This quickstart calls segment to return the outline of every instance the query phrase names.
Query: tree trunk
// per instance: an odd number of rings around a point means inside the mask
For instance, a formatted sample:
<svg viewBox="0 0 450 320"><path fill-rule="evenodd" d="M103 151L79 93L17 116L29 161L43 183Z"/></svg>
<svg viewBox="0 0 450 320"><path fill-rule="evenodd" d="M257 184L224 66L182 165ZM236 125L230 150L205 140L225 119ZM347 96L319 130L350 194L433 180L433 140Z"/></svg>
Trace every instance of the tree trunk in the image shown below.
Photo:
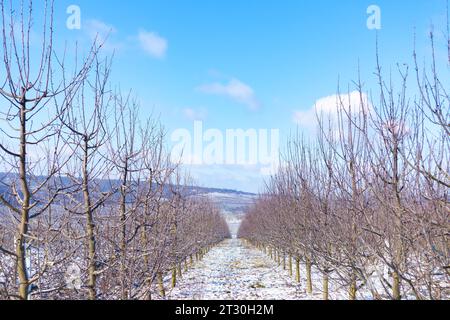
<svg viewBox="0 0 450 320"><path fill-rule="evenodd" d="M88 251L89 249L88 256L88 282L89 300L95 300L97 295L96 290L96 249L95 230L94 232L95 227L91 210L90 209L87 218L87 231Z"/></svg>
<svg viewBox="0 0 450 320"><path fill-rule="evenodd" d="M392 275L392 284L393 300L401 300L400 282L400 278L398 272L396 271L394 271Z"/></svg>
<svg viewBox="0 0 450 320"><path fill-rule="evenodd" d="M16 241L17 268L17 272L19 279L19 295L22 300L28 300L29 282L28 274L26 266L26 247L25 236L28 231L28 210L22 209L21 220L20 224L18 237Z"/></svg>
<svg viewBox="0 0 450 320"><path fill-rule="evenodd" d="M178 274L179 278L182 278L182 266L181 261L178 265Z"/></svg>
<svg viewBox="0 0 450 320"><path fill-rule="evenodd" d="M26 262L26 237L29 227L29 215L31 196L28 183L26 170L27 156L27 144L26 135L27 131L26 126L26 118L25 95L24 95L20 110L20 137L19 178L21 183L22 195L23 199L20 211L21 216L17 238L16 242L17 270L19 281L19 295L21 299L26 300L28 299L29 287L29 277Z"/></svg>
<svg viewBox="0 0 450 320"><path fill-rule="evenodd" d="M327 271L325 271L323 275L323 300L328 300L329 298L329 275Z"/></svg>
<svg viewBox="0 0 450 320"><path fill-rule="evenodd" d="M289 253L289 258L288 262L289 266L289 274L292 278L293 274L292 259L292 255L290 254Z"/></svg>
<svg viewBox="0 0 450 320"><path fill-rule="evenodd" d="M349 300L356 300L356 294L357 290L356 277L354 273L352 273L350 285L349 292Z"/></svg>
<svg viewBox="0 0 450 320"><path fill-rule="evenodd" d="M96 250L95 227L93 214L92 209L89 186L88 165L88 139L85 135L83 149L84 147L83 170L83 191L84 203L85 215L87 220L86 227L86 238L88 250L88 294L89 300L95 300L97 296L96 289Z"/></svg>
<svg viewBox="0 0 450 320"><path fill-rule="evenodd" d="M297 283L300 283L301 282L300 271L300 260L298 257L294 260L296 260L296 279Z"/></svg>
<svg viewBox="0 0 450 320"><path fill-rule="evenodd" d="M120 272L122 291L122 300L128 300L127 279L126 274L127 246L126 231L127 233L126 226L126 200L127 190L126 190L128 182L127 183L128 177L128 165L127 161L125 161L122 178L120 208L121 237L120 243L121 257Z"/></svg>
<svg viewBox="0 0 450 320"><path fill-rule="evenodd" d="M165 297L166 296L165 291L164 285L163 276L161 272L158 272L157 277L158 284L159 290L161 297Z"/></svg>
<svg viewBox="0 0 450 320"><path fill-rule="evenodd" d="M172 288L175 288L177 283L177 269L175 266L172 270Z"/></svg>
<svg viewBox="0 0 450 320"><path fill-rule="evenodd" d="M306 258L306 268L307 286L307 292L308 294L312 294L312 286L311 269L311 262L309 258Z"/></svg>

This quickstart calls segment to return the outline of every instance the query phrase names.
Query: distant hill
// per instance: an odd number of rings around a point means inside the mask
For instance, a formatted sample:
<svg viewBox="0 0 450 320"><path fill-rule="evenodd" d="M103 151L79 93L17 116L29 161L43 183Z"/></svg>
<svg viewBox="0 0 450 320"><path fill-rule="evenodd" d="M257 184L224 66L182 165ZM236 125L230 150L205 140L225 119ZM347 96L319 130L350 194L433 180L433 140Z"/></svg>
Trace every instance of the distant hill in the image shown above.
<svg viewBox="0 0 450 320"><path fill-rule="evenodd" d="M244 216L257 197L256 194L240 192L231 190L225 190L219 189L214 192L203 194L212 200L221 210L222 213L229 225L232 235L236 237L239 227Z"/></svg>
<svg viewBox="0 0 450 320"><path fill-rule="evenodd" d="M213 188L207 187L187 187L193 195L194 194L213 194L215 193L225 195L248 196L252 197L256 195L253 193L230 189Z"/></svg>
<svg viewBox="0 0 450 320"><path fill-rule="evenodd" d="M257 196L256 194L235 190L227 189L193 186L186 186L182 188L187 195L197 197L209 197L221 211L223 215L229 224L232 235L236 236L237 231L244 216L248 209L255 200ZM9 186L13 181L17 179L17 175L12 174L0 173L0 193L7 199L14 203L15 199L11 196ZM100 192L106 192L119 185L119 180L99 180L95 182ZM70 179L63 177L57 179L59 185L70 186ZM165 192L167 197L171 197L171 186L165 186ZM35 177L33 184L37 184L45 179L45 177ZM118 194L110 197L109 202L116 201ZM45 198L45 192L41 192L38 196Z"/></svg>
<svg viewBox="0 0 450 320"><path fill-rule="evenodd" d="M183 186L183 192L190 196L203 195L214 195L211 199L216 200L216 203L226 211L235 211L242 207L243 199L255 197L255 194L236 190L194 186ZM18 174L4 173L0 173L0 193L8 199L11 199L10 190L9 185L18 178ZM95 184L97 192L106 192L120 185L120 180L97 180L92 184ZM55 180L57 185L66 187L71 185L70 179L66 177L59 177ZM37 185L44 181L46 177L42 176L33 177L31 184ZM177 189L170 185L166 185L164 192L168 198L171 194L171 190ZM226 200L227 204L219 199ZM240 199L242 200L235 201L232 199ZM44 196L45 194L40 193L40 196ZM113 196L111 200L115 200Z"/></svg>

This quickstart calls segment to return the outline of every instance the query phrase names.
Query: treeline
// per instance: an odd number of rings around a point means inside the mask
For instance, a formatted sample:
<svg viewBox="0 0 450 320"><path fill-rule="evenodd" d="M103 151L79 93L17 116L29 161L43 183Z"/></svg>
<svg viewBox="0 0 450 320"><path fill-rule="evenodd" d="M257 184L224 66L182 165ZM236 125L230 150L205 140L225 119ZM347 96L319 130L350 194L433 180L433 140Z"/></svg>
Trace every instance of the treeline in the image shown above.
<svg viewBox="0 0 450 320"><path fill-rule="evenodd" d="M283 157L283 164L279 172L268 181L265 191L248 213L239 231L239 237L247 239L279 261L288 261L296 266L296 277L299 282L304 265L307 293L313 290L312 267L321 275L323 298L329 299L331 277L335 288L346 288L349 299L358 299L358 293L369 292L374 299L448 299L450 295L450 239L449 208L450 98L448 90L448 65L436 60L434 37L431 33L432 62L420 66L414 53L413 76L409 76L409 66L398 66L398 85L394 87L395 77L391 73L386 81L377 56L376 79L378 86L370 97L366 94L361 81L357 81L355 91L337 94L336 103L329 113L316 112L318 130L315 137L308 139L298 135L290 139Z"/></svg>
<svg viewBox="0 0 450 320"><path fill-rule="evenodd" d="M144 121L140 119L138 101L132 95L113 88L110 81L111 59L101 56L102 40L96 39L88 51L57 56L53 43L53 6L51 1L44 5L42 30L34 29L31 1L15 8L1 0L2 30L2 67L0 123L0 158L2 175L0 201L0 299L151 299L155 293L160 298L164 296L164 279L170 272L174 286L178 275L193 262L193 257L200 258L208 248L230 236L227 225L216 207L207 198L190 195L185 186L192 182L178 164L174 164L164 146L164 131L158 121L151 117ZM32 41L33 30L39 30L42 42Z"/></svg>

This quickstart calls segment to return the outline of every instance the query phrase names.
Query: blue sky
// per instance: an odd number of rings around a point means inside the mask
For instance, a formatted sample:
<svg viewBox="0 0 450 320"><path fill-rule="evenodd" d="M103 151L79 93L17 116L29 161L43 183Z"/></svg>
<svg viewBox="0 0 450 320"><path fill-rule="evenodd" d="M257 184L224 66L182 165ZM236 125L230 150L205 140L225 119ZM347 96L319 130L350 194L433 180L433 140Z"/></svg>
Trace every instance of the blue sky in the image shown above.
<svg viewBox="0 0 450 320"><path fill-rule="evenodd" d="M56 43L61 49L65 43L72 44L76 41L86 46L95 33L104 34L106 30L112 30L104 54L115 52L112 81L125 89L132 88L142 102L142 117L152 112L160 117L168 133L179 128L193 129L193 119L202 120L205 127L225 130L231 128L279 129L281 144L298 125L294 120L295 111L308 112L319 99L335 94L339 77L343 88L357 78L358 60L361 67L361 74L368 88L374 85L375 41L377 32L366 27L368 5L374 4L380 6L382 28L378 32L382 62L387 69L395 67L395 63L411 62L414 33L416 29L418 54L424 57L429 46L427 36L430 26L434 23L436 32L443 33L445 20L445 0L409 1L321 0L315 1L293 0L232 0L214 1L162 0L154 1L82 0L74 1L58 0L55 5ZM196 166L191 168L194 177L201 185L232 188L255 192L261 188L263 178L258 169L238 166ZM66 9L71 3L81 8L81 30L68 30L65 26L67 18Z"/></svg>

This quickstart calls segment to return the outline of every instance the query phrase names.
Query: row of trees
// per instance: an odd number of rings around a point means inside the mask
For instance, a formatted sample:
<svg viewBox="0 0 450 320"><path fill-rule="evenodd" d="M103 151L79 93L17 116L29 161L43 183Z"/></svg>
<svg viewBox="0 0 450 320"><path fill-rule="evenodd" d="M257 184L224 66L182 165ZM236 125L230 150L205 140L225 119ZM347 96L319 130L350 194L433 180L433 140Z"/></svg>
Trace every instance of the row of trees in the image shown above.
<svg viewBox="0 0 450 320"><path fill-rule="evenodd" d="M111 61L100 54L103 42L96 40L86 54L56 56L53 44L53 2L46 2L40 42L33 41L33 7L32 0L16 8L1 1L2 29L2 63L0 138L0 298L7 299L53 298L126 299L149 299L154 291L164 294L164 275L173 270L181 271L181 264L229 236L228 226L211 202L205 198L192 196L189 188L184 186L191 182L178 165L173 163L164 147L164 131L158 122L151 117L144 122L139 119L139 103L130 93L124 94L110 85ZM68 56L73 56L73 63L67 63Z"/></svg>
<svg viewBox="0 0 450 320"><path fill-rule="evenodd" d="M449 211L450 96L448 90L448 68L438 69L435 57L434 38L431 33L432 54L431 67L420 68L414 53L414 77L410 80L407 66L398 66L399 87L394 87L392 75L386 82L377 56L376 74L378 86L375 93L368 97L360 81L356 82L356 90L346 94L338 93L335 108L328 114L317 112L318 129L315 138L307 139L298 135L289 141L281 170L267 182L266 191L248 213L239 231L239 236L250 241L277 259L289 257L296 261L298 282L301 262L305 263L308 293L313 290L311 272L313 266L323 277L322 291L324 299L329 299L329 280L332 275L338 287L348 287L349 299L356 299L362 290L370 292L375 299L384 298L448 299L450 278Z"/></svg>

